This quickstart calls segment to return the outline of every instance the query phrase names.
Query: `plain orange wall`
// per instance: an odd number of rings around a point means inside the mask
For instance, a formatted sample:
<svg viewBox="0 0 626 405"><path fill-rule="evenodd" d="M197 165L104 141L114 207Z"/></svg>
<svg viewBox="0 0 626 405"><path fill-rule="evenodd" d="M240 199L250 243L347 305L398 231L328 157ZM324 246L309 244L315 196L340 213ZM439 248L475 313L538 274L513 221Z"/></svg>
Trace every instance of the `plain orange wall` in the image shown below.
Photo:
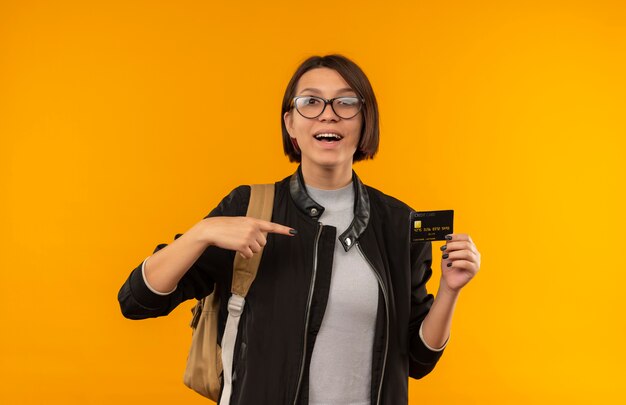
<svg viewBox="0 0 626 405"><path fill-rule="evenodd" d="M376 160L354 165L362 180L420 209L455 209L455 231L470 233L483 255L482 270L461 295L448 349L435 371L424 379L410 382L411 404L626 404L623 380L626 361L624 309L624 230L626 7L622 1L544 1L342 2L80 1L2 1L0 5L0 271L0 404L131 404L208 403L181 383L190 338L189 319L192 302L184 303L167 318L134 322L122 318L115 295L130 272L160 243L166 243L204 217L226 193L239 184L276 181L296 170L282 154L279 123L281 95L296 66L310 54L343 53L358 62L369 76L379 99L383 142ZM440 262L436 259L430 289L437 286Z"/></svg>

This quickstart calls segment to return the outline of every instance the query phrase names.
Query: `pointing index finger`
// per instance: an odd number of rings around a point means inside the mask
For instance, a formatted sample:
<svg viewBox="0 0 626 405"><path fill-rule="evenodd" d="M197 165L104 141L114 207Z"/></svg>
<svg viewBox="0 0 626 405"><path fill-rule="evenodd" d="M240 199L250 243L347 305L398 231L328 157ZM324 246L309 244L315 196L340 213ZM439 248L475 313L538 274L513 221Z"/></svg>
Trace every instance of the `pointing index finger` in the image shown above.
<svg viewBox="0 0 626 405"><path fill-rule="evenodd" d="M260 227L261 231L286 235L292 236L297 234L297 230L283 225L267 221L260 220Z"/></svg>

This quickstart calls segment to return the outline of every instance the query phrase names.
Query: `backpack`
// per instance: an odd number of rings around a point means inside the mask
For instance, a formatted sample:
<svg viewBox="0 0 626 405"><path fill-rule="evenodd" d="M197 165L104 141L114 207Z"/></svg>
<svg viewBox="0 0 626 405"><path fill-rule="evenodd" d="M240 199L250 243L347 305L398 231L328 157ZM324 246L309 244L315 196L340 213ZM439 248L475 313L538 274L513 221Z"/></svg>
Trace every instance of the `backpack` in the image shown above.
<svg viewBox="0 0 626 405"><path fill-rule="evenodd" d="M232 364L234 347L237 336L239 320L245 305L245 298L251 285L255 278L262 254L263 249L248 259L244 259L240 254L235 254L231 293L231 297L228 303L228 317L225 328L221 348L218 342L218 316L220 304L217 288L208 296L198 301L196 305L192 310L193 315L190 326L192 327L192 341L184 375L184 384L205 397L217 402L222 382L224 383L220 404L225 405L229 404L232 385ZM256 184L251 186L251 194L246 216L270 221L272 215L274 195L274 184Z"/></svg>

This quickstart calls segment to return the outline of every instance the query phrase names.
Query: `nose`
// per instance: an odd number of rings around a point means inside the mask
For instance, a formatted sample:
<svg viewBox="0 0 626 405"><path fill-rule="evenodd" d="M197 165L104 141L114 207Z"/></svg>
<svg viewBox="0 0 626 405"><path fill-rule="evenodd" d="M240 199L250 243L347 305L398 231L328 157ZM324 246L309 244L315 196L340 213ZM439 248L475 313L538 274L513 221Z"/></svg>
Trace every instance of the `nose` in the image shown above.
<svg viewBox="0 0 626 405"><path fill-rule="evenodd" d="M340 117L336 115L332 107L331 103L326 103L323 111L318 118L321 121L327 121L331 120L333 121L337 121L341 118Z"/></svg>

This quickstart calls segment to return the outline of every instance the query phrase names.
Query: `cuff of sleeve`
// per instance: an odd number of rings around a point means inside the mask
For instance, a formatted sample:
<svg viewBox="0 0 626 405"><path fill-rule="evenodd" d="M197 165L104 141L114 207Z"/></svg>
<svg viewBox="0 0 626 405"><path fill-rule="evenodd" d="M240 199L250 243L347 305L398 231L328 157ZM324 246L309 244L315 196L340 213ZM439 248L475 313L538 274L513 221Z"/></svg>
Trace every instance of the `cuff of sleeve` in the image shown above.
<svg viewBox="0 0 626 405"><path fill-rule="evenodd" d="M177 288L177 286L174 287L170 292L166 292L166 293L158 291L151 286L148 282L145 275L145 265L147 261L150 256L149 256L142 262L141 269L141 273L145 284L148 289L155 294L162 296L165 296L170 294L174 292ZM421 328L420 330L420 336L421 334Z"/></svg>
<svg viewBox="0 0 626 405"><path fill-rule="evenodd" d="M429 346L426 342L423 336L422 327L423 329L423 321L419 329L419 336L424 346L430 350L436 352L440 352L444 350L447 345L450 338L450 336L449 335L444 344L441 348L436 349Z"/></svg>

